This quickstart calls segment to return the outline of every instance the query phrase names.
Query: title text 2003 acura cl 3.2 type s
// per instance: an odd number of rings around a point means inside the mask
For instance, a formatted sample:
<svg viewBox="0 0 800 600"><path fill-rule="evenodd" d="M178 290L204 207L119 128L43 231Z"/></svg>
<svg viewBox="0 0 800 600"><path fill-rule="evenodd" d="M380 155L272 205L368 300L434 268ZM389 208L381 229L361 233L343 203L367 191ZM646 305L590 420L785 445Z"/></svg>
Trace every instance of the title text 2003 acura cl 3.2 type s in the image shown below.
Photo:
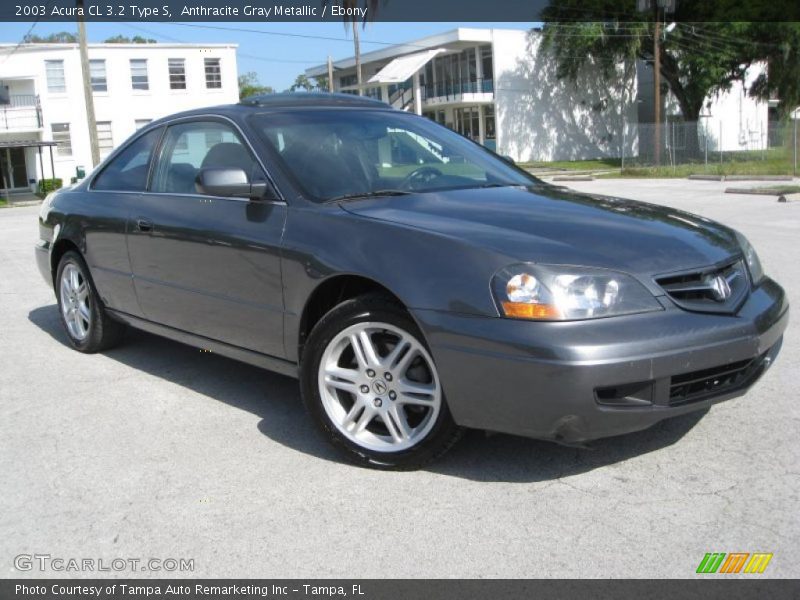
<svg viewBox="0 0 800 600"><path fill-rule="evenodd" d="M307 409L328 438L355 461L381 467L411 468L439 456L456 441L463 426L571 443L643 429L661 420L743 394L776 358L788 320L788 304L782 288L764 274L755 251L741 234L717 223L683 212L620 199L575 194L541 182L478 145L426 119L356 96L304 94L260 97L236 105L183 113L152 123L121 146L82 183L50 195L42 204L37 255L39 270L56 291L60 313L72 346L85 353L110 348L127 324L299 378Z"/></svg>

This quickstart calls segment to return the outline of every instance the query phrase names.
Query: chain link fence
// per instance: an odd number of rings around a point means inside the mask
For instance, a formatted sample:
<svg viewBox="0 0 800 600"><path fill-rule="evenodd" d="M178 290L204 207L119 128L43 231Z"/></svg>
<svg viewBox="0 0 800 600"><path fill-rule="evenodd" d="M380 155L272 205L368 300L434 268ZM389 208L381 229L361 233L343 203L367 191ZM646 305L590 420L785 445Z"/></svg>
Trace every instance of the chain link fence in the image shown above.
<svg viewBox="0 0 800 600"><path fill-rule="evenodd" d="M781 123L772 122L753 128L744 127L739 124L731 126L719 121L712 122L668 120L657 127L653 124L639 124L626 132L621 148L622 169L650 168L655 167L701 173L722 173L734 170L738 172L789 175L797 175L800 133L797 120Z"/></svg>

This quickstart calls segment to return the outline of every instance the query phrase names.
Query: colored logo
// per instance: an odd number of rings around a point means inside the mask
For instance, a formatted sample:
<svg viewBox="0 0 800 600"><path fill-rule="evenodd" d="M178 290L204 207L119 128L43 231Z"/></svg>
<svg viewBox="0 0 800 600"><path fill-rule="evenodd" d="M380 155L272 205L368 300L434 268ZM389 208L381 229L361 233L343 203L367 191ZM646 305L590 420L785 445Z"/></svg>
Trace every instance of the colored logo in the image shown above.
<svg viewBox="0 0 800 600"><path fill-rule="evenodd" d="M705 574L736 574L740 573L755 574L759 574L763 573L773 556L773 553L706 553L704 557L697 568L696 573Z"/></svg>

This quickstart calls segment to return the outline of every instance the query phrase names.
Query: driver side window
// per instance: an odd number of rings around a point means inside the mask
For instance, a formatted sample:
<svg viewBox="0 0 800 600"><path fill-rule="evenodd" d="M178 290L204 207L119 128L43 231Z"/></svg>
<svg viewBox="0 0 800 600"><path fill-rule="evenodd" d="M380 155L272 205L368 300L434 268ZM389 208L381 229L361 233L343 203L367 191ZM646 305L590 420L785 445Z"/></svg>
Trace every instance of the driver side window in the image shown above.
<svg viewBox="0 0 800 600"><path fill-rule="evenodd" d="M263 173L247 147L243 143L236 131L227 124L216 121L194 121L169 126L162 144L162 151L153 176L151 191L156 192L179 194L198 194L194 181L202 168L240 168L246 173L250 182L264 179Z"/></svg>

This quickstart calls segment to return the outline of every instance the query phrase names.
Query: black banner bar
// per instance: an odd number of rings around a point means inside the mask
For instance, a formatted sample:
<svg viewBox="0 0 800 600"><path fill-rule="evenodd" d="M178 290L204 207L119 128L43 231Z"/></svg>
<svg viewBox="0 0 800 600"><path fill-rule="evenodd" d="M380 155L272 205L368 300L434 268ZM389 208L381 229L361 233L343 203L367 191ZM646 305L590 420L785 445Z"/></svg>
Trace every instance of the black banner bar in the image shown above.
<svg viewBox="0 0 800 600"><path fill-rule="evenodd" d="M531 23L544 20L546 8L552 4L558 6L559 20L590 21L625 21L648 20L653 11L640 12L641 2L636 0L596 0L584 3L559 0L361 0L345 3L340 0L83 0L83 7L78 9L76 0L1 0L0 5L0 21L74 21L80 16L89 21L160 22L180 21L191 22L208 21L249 22L317 22L350 20L396 22L477 22L498 21ZM765 22L800 21L800 3L795 0L750 0L734 3L717 0L676 0L674 11L665 17L672 21L760 21Z"/></svg>
<svg viewBox="0 0 800 600"><path fill-rule="evenodd" d="M22 579L0 580L0 599L5 600L294 600L348 599L353 600L456 600L554 599L575 600L589 598L596 600L616 600L620 598L676 599L687 600L770 599L779 600L800 597L800 580L772 580L753 575L729 578L712 575L683 580L355 580L262 580L118 579Z"/></svg>

